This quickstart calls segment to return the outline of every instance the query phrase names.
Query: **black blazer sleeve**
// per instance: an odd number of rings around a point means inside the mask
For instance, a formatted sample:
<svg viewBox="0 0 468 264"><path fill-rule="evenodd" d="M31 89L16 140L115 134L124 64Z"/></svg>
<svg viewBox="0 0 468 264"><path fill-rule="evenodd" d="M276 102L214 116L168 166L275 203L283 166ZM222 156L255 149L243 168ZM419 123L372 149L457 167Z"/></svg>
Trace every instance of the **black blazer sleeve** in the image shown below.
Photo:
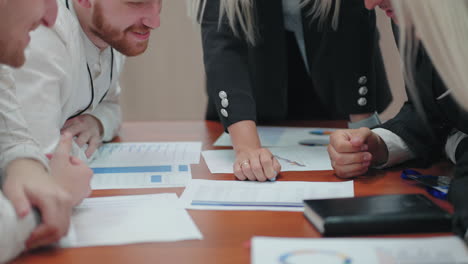
<svg viewBox="0 0 468 264"><path fill-rule="evenodd" d="M454 178L451 183L449 191L449 201L453 204L455 212L453 220L453 224L454 232L460 236L464 236L467 230L468 226L468 138L463 139L457 147L456 154L456 165L454 173Z"/></svg>
<svg viewBox="0 0 468 264"><path fill-rule="evenodd" d="M218 114L225 128L236 122L244 120L251 120L256 121L256 103L253 97L248 64L248 45L243 37L235 36L226 20L221 22L220 27L218 22L219 18L219 0L211 0L207 1L204 15L201 26L202 34L202 43L204 54L204 60L206 75L206 81L207 91L210 103L215 105ZM226 108L221 105L220 92L224 92L229 104ZM225 109L228 117L221 115L220 110Z"/></svg>
<svg viewBox="0 0 468 264"><path fill-rule="evenodd" d="M448 122L447 117L444 113L444 105L440 105L442 101L438 101L437 97L447 89L441 80L430 59L424 48L421 45L416 55L413 75L415 81L417 98L412 98L412 94L407 86L408 101L403 106L398 114L392 119L380 126L391 131L403 139L415 156L414 165L419 166L428 166L443 156L446 139L454 126ZM392 24L396 40L398 39L399 31L397 26ZM417 109L418 104L421 109Z"/></svg>
<svg viewBox="0 0 468 264"><path fill-rule="evenodd" d="M316 22L304 22L309 33L305 36L311 46L309 62L312 66L311 73L314 84L323 101L330 105L336 107L337 112L345 115L374 112L383 112L392 100L392 95L388 84L379 44L379 35L376 23L376 16L375 11L370 11L365 8L363 0L344 0L340 6L339 26L336 31L331 28L331 14L327 23L328 27L321 29Z"/></svg>

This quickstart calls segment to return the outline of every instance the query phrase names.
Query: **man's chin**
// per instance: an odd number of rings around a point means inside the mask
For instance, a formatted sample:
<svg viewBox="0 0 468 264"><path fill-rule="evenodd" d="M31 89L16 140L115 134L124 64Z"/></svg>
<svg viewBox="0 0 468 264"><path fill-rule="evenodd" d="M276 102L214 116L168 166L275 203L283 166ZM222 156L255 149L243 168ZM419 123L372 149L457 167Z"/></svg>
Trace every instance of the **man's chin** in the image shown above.
<svg viewBox="0 0 468 264"><path fill-rule="evenodd" d="M4 64L8 65L14 68L18 68L24 65L26 60L25 57L24 52L20 52L15 56L8 58Z"/></svg>
<svg viewBox="0 0 468 264"><path fill-rule="evenodd" d="M140 55L145 52L148 46L148 42L143 42L145 43L140 43L133 45L127 45L119 47L120 46L115 46L114 48L121 53L126 56L127 56L131 57Z"/></svg>

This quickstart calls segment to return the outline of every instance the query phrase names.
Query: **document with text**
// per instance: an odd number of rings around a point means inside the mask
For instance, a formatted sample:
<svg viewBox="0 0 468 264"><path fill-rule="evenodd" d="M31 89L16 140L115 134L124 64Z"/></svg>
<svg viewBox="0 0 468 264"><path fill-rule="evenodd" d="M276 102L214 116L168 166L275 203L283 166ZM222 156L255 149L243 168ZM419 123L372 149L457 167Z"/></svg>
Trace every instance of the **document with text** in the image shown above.
<svg viewBox="0 0 468 264"><path fill-rule="evenodd" d="M353 181L337 182L263 182L229 181L191 180L184 191L180 199L185 208L192 209L217 210L258 210L281 211L303 211L303 199L309 199L342 198L354 196L354 188Z"/></svg>
<svg viewBox="0 0 468 264"><path fill-rule="evenodd" d="M194 164L199 163L201 148L201 142L143 142L141 143L108 143L100 147L90 164L94 174L91 184L93 189L111 189L144 188L179 187L184 187L191 178L190 164Z"/></svg>
<svg viewBox="0 0 468 264"><path fill-rule="evenodd" d="M337 129L336 128L296 127L284 127L262 126L258 126L257 129L262 146L267 147L273 147L296 146L300 144L300 142L308 142L311 144L315 144L324 145L329 144L329 134ZM223 133L214 144L214 146L232 146L232 143L229 134Z"/></svg>
<svg viewBox="0 0 468 264"><path fill-rule="evenodd" d="M361 238L285 238L263 237L254 237L252 241L251 260L252 264L291 263L301 263L308 264L312 263L361 264L468 264L468 252L464 243L460 238L453 236L445 237L423 238Z"/></svg>
<svg viewBox="0 0 468 264"><path fill-rule="evenodd" d="M282 166L282 171L315 171L332 170L331 163L327 150L327 147L321 146L310 147L302 146L298 146L294 147L282 147L268 148ZM235 154L234 150L209 150L201 152L211 173L233 173L233 164L235 160Z"/></svg>
<svg viewBox="0 0 468 264"><path fill-rule="evenodd" d="M119 196L84 199L83 203L76 207L73 213L71 224L68 235L59 242L61 247L77 247L119 245L135 243L156 242L165 242L198 239L202 239L202 235L188 213L181 205L176 194L172 193L168 194Z"/></svg>

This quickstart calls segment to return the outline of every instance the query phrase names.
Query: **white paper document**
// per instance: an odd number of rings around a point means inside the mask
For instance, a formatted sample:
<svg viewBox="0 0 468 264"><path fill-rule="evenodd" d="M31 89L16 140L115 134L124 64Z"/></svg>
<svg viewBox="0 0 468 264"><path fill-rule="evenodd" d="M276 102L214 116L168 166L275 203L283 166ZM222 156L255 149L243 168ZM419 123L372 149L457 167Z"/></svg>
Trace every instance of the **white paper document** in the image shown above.
<svg viewBox="0 0 468 264"><path fill-rule="evenodd" d="M191 178L190 164L199 163L201 148L201 142L146 142L142 143L111 143L101 146L89 165L94 170L94 176L91 182L92 190L101 189L153 188L168 187L184 187Z"/></svg>
<svg viewBox="0 0 468 264"><path fill-rule="evenodd" d="M107 143L100 147L90 163L90 167L95 168L124 167L139 167L155 165L182 164L198 164L202 145L201 142L138 142L136 143Z"/></svg>
<svg viewBox="0 0 468 264"><path fill-rule="evenodd" d="M119 169L113 170L109 169L101 170L101 171L94 169L96 171L91 181L91 187L93 190L108 189L121 189L144 188L158 188L181 187L185 187L192 178L191 174L190 165L163 165L161 166L135 167L136 170L127 172ZM147 169L142 172L143 169Z"/></svg>
<svg viewBox="0 0 468 264"><path fill-rule="evenodd" d="M327 147L321 146L310 147L302 146L298 146L294 147L288 147L268 148L280 163L283 171L313 171L332 170L331 163L327 150ZM235 160L235 154L234 150L209 150L201 152L211 173L233 173L233 164Z"/></svg>
<svg viewBox="0 0 468 264"><path fill-rule="evenodd" d="M335 131L335 128L315 128L293 127L280 127L258 126L257 129L262 146L267 147L273 147L296 146L300 144L299 142L308 142L311 144L319 144L323 145L329 144L329 132ZM214 144L214 146L232 146L232 143L229 134L223 133Z"/></svg>
<svg viewBox="0 0 468 264"><path fill-rule="evenodd" d="M180 199L184 206L189 209L220 210L258 210L281 211L303 211L303 199L309 199L342 198L354 196L354 188L353 181L339 182L263 182L229 181L191 180L184 191Z"/></svg>
<svg viewBox="0 0 468 264"><path fill-rule="evenodd" d="M198 239L202 239L202 235L189 215L179 202L176 194L169 194L120 196L85 199L82 204L76 207L73 214L70 229L68 235L59 242L61 247L81 247L94 246L117 245L134 243L157 242L163 242Z"/></svg>
<svg viewBox="0 0 468 264"><path fill-rule="evenodd" d="M282 264L290 263L299 264L309 264L313 263L328 264L468 264L468 253L463 241L459 237L450 236L448 237L422 238L387 238L383 239L339 238L319 238L315 239L299 238L288 238L254 237L252 240L252 247L251 254L252 264L271 264L275 263Z"/></svg>

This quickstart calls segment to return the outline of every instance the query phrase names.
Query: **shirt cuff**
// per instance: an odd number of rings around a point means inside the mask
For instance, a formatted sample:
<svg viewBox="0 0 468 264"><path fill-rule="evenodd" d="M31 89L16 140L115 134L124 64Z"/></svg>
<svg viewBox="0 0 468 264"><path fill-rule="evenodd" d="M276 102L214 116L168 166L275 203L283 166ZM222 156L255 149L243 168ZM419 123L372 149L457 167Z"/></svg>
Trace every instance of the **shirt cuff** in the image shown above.
<svg viewBox="0 0 468 264"><path fill-rule="evenodd" d="M387 146L388 154L388 160L383 164L375 167L380 169L383 168L390 167L397 164L401 163L414 158L414 154L409 148L402 138L397 135L389 130L381 128L376 128L371 131L379 136Z"/></svg>
<svg viewBox="0 0 468 264"><path fill-rule="evenodd" d="M348 128L353 129L357 129L363 127L373 128L382 124L381 123L379 116L375 111L374 114L367 118L366 119L355 122L348 122Z"/></svg>
<svg viewBox="0 0 468 264"><path fill-rule="evenodd" d="M10 201L0 192L0 235L0 247L1 251L0 258L0 263L4 263L18 256L25 248L25 243L30 234L39 223L34 213L30 213L22 219L18 219L15 211Z"/></svg>
<svg viewBox="0 0 468 264"><path fill-rule="evenodd" d="M456 130L454 130L452 134L448 136L445 146L445 152L447 157L454 163L456 163L456 151L458 146L462 140L468 137L466 134L460 131Z"/></svg>

